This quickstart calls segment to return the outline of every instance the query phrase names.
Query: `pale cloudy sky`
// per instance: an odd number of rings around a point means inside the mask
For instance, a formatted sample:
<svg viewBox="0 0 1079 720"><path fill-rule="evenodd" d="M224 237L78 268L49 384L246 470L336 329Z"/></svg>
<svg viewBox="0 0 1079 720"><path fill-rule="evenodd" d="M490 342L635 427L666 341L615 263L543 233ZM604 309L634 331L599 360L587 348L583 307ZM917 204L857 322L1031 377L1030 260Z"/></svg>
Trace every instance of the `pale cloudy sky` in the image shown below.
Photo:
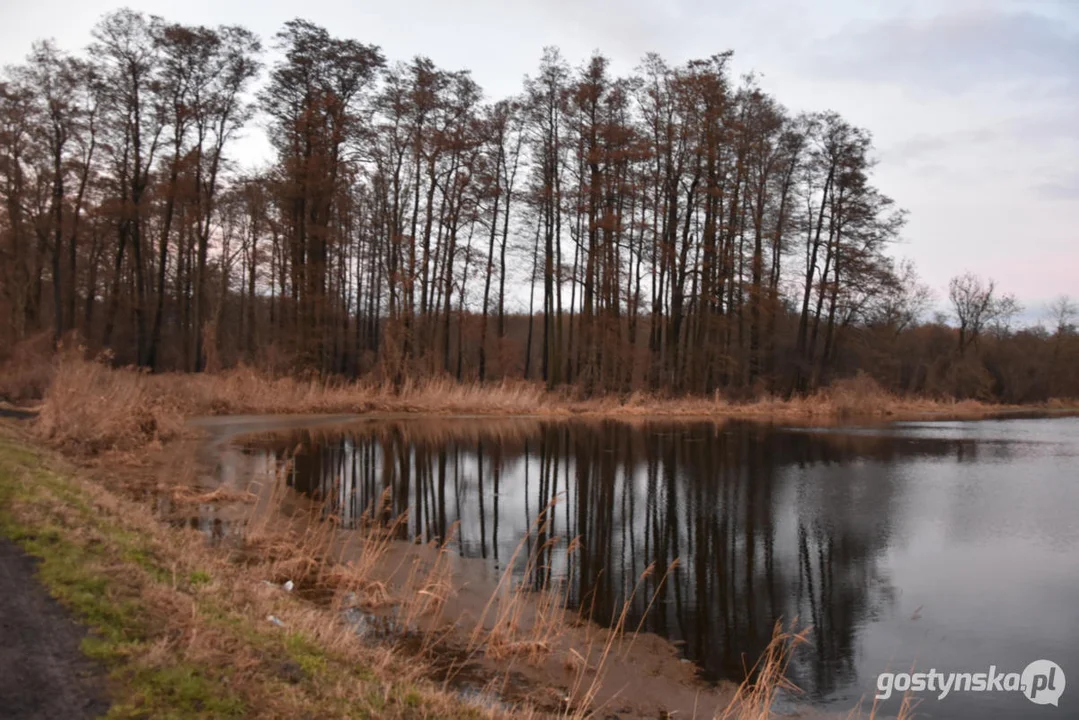
<svg viewBox="0 0 1079 720"><path fill-rule="evenodd" d="M574 65L598 49L611 58L614 70L628 73L649 50L677 63L732 48L738 73L753 70L762 75L762 85L793 110L836 110L873 133L879 154L878 184L910 212L910 221L896 255L911 257L942 302L948 277L968 269L993 279L1024 302L1028 319L1038 319L1047 301L1062 293L1079 298L1079 0L525 0L397 0L393 2L310 0L300 3L271 0L131 0L130 7L186 23L245 25L268 41L285 20L300 16L327 27L334 34L380 45L391 60L424 54L448 69L469 69L491 98L517 92L522 76L534 70L544 45L557 45ZM89 29L102 14L121 5L111 0L0 0L0 65L20 61L36 38L53 37L65 48L81 48L89 42ZM242 146L243 159L257 160L266 147L253 129Z"/></svg>

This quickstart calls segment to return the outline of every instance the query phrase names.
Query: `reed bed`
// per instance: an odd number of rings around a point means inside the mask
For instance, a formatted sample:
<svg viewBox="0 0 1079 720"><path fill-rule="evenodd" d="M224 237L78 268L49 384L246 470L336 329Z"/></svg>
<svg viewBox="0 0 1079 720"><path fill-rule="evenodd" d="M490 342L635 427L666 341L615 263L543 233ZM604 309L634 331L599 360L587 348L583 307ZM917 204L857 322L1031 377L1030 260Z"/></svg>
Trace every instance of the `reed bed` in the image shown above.
<svg viewBox="0 0 1079 720"><path fill-rule="evenodd" d="M245 367L218 373L181 374L177 373L152 374L129 368L112 368L103 360L85 360L75 351L58 354L35 426L39 438L75 453L93 454L105 451L136 451L148 445L163 443L184 433L185 421L195 416L245 414L374 414L389 413L548 417L582 417L628 419L654 417L703 418L771 418L816 420L933 415L972 417L1025 408L891 395L865 375L840 381L813 394L785 399L767 396L743 403L731 403L718 394L712 397L665 397L648 393L580 399L570 391L546 391L538 384L522 381L464 384L445 378L406 382L398 390L377 382L271 377ZM1049 409L1074 408L1074 404L1056 400Z"/></svg>

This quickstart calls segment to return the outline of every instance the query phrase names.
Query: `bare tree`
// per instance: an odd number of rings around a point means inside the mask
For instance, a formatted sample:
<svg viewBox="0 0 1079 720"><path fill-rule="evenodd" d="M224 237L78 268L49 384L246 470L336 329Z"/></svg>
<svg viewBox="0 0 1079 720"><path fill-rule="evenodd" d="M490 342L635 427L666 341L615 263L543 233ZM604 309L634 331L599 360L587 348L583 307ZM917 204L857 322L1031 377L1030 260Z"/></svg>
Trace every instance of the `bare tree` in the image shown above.
<svg viewBox="0 0 1079 720"><path fill-rule="evenodd" d="M1059 338L1076 332L1076 320L1079 316L1079 306L1068 295L1061 295L1051 302L1047 308L1050 319L1053 324L1054 334Z"/></svg>
<svg viewBox="0 0 1079 720"><path fill-rule="evenodd" d="M992 323L1006 323L1019 311L1020 307L1014 296L1009 294L997 295L995 280L985 281L972 273L967 272L951 279L949 283L949 299L952 305L959 331L958 344L959 354L963 354L969 345L976 345L983 330Z"/></svg>

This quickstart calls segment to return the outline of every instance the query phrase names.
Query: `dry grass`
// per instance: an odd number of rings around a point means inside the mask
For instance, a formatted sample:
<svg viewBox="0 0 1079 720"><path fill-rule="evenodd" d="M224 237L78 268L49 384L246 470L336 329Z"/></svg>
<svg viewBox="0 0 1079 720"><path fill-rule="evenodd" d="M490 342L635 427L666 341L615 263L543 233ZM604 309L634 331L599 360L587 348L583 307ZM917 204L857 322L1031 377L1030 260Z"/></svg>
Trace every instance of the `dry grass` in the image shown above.
<svg viewBox="0 0 1079 720"><path fill-rule="evenodd" d="M179 485L170 489L171 500L175 505L223 503L234 502L251 503L256 501L257 497L251 493L246 492L240 493L218 488L211 491L201 492L188 486Z"/></svg>
<svg viewBox="0 0 1079 720"><path fill-rule="evenodd" d="M607 667L617 643L624 648L627 656L630 648L625 648L625 633L627 617L635 597L644 581L654 573L655 567L653 562L642 572L629 596L624 600L620 613L607 634L597 661L592 665L589 657L578 656L581 660L570 692L571 704L564 716L572 720L584 720L590 717L596 712L595 701L604 680ZM631 639L635 639L642 628L639 624ZM591 673L592 679L586 686L583 681ZM665 574L660 585L666 578Z"/></svg>
<svg viewBox="0 0 1079 720"><path fill-rule="evenodd" d="M377 525L374 518L383 514L390 503L390 489L384 492L377 507L368 510L361 519L362 533L343 531L334 517L324 522L318 516L318 509L313 507L311 516L285 521L278 509L288 491L283 476L289 472L287 464L277 470L272 483L269 501L250 526L244 540L243 554L248 565L262 568L262 575L277 585L291 580L297 593L306 597L323 601L332 608L357 607L372 609L398 602L388 587L382 563L395 544L398 528L407 521L407 514L400 515L386 526Z"/></svg>
<svg viewBox="0 0 1079 720"><path fill-rule="evenodd" d="M83 649L110 667L111 717L301 717L458 718L495 717L501 714L468 706L454 694L424 680L424 663L363 642L334 609L311 603L262 582L272 561L250 565L232 562L226 553L207 546L199 532L163 526L145 503L128 500L13 439L11 429L0 426L0 531L43 559L40 576L52 591L92 628Z"/></svg>
<svg viewBox="0 0 1079 720"><path fill-rule="evenodd" d="M797 630L798 622L796 618L788 629L779 621L775 624L771 640L759 659L746 673L747 677L738 687L728 705L715 714L713 720L771 720L776 717L774 708L777 697L782 690L796 695L801 690L787 679L787 672L794 653L797 648L808 643L811 628L807 627ZM894 720L911 720L915 717L914 708L917 702L909 691L904 695ZM863 716L859 708L855 708L846 716L846 720L860 720ZM875 720L878 712L878 703L874 701L867 720Z"/></svg>
<svg viewBox="0 0 1079 720"><path fill-rule="evenodd" d="M39 436L52 444L89 455L108 450L136 450L148 444L166 441L182 433L187 418L207 415L262 414L420 413L430 415L477 415L563 417L748 417L821 419L937 415L973 417L1019 408L968 401L959 402L896 396L884 391L866 375L840 381L810 396L785 399L766 397L744 403L730 403L720 396L668 398L637 392L626 398L611 396L579 401L567 393L544 391L539 385L522 381L485 384L460 384L446 378L407 383L397 392L384 385L290 378L273 378L244 367L220 373L154 375L128 368L115 369L102 362L88 361L73 351L58 354L35 428ZM1057 399L1052 408L1075 407Z"/></svg>
<svg viewBox="0 0 1079 720"><path fill-rule="evenodd" d="M187 418L203 415L246 414L408 412L452 414L525 414L541 412L551 404L537 387L523 382L478 386L460 385L447 380L434 380L420 384L408 384L398 392L362 383L349 384L290 378L269 378L245 367L217 374L166 374L154 375L128 368L114 369L101 362L85 360L67 353L58 360L35 426L40 437L66 449L91 454L107 450L135 450L149 443L166 441L180 434Z"/></svg>
<svg viewBox="0 0 1079 720"><path fill-rule="evenodd" d="M715 720L766 720L772 716L772 710L777 694L782 690L797 691L796 687L787 680L786 674L795 649L808 641L808 629L797 631L784 629L782 623L777 622L773 629L772 639L762 655L753 667L746 672L747 678L739 687L727 707L715 716ZM794 621L792 628L798 624Z"/></svg>
<svg viewBox="0 0 1079 720"><path fill-rule="evenodd" d="M102 363L88 361L69 356L60 361L46 394L36 425L38 434L52 443L78 452L95 453L105 450L124 450L139 449L148 443L170 439L182 431L185 416L199 409L185 401L184 392L160 392L160 382L142 373L128 370L112 370Z"/></svg>
<svg viewBox="0 0 1079 720"><path fill-rule="evenodd" d="M528 582L544 567L540 564L548 550L561 542L557 536L545 539L548 528L548 519L557 502L556 497L539 513L527 532L519 541L505 567L487 603L478 617L470 637L468 649L471 653L482 646L488 657L497 659L521 656L534 663L550 652L555 639L566 626L566 587L564 583L552 582L539 589L531 588ZM527 548L528 556L520 578L516 577L519 559ZM573 552L577 546L575 540L567 549L567 553Z"/></svg>
<svg viewBox="0 0 1079 720"><path fill-rule="evenodd" d="M421 562L415 560L404 585L408 589L401 614L405 627L414 626L421 617L438 615L454 591L452 558L453 552L450 545L459 529L459 521L455 521L441 544L432 543L436 550L435 558L421 578L420 574Z"/></svg>
<svg viewBox="0 0 1079 720"><path fill-rule="evenodd" d="M294 716L340 703L377 704L367 711L374 717L412 716L408 703L419 702L425 716L454 717L464 712L452 694L425 685L425 664L392 643L373 648L360 641L339 614L347 596L370 608L394 603L405 626L437 617L455 588L448 537L435 548L433 563L415 566L402 586L390 587L386 565L405 515L388 519L389 495L365 515L364 532L342 531L336 522L297 517L295 523L254 522L243 562L235 563L227 552L207 547L198 533L162 527L145 503L126 500L98 483L70 480L80 496L89 498L94 518L147 545L137 556L151 558L162 579L154 584L140 579L138 594L149 607L156 630L138 662L164 666L176 659L220 673L227 667L246 708L265 716ZM573 671L561 717L582 719L603 712L596 702L611 662L626 659L641 627L628 634L626 624L631 601L653 569L646 570L608 630L596 631L600 642L567 648L563 635L571 624L566 611L565 588L557 583L540 592L532 591L512 572L528 545L522 540L473 632L473 651L481 646L489 657L535 663L549 658L556 648ZM777 636L724 713L721 720L762 720L769 718L776 693L784 686L789 653L805 636L777 628ZM279 632L287 638L303 637L284 651L300 657L320 673L329 662L334 680L318 680L316 698L294 689L283 698L264 641L236 634L232 619L223 626L215 618L242 618L241 629L254 622L260 634ZM19 511L23 523L41 523L33 514L73 515L60 522L96 545L101 535L67 508L63 492ZM544 522L553 502L532 526L533 547L525 564L525 579L542 567ZM374 675L376 687L385 688L383 699L373 700L366 685L362 699L344 678L346 666ZM508 713L518 717L539 717L534 709L519 707ZM212 502L221 499L182 490L179 495ZM284 593L279 586L288 579L296 583L293 593ZM425 638L420 653L431 650L438 638ZM270 479L275 489L285 487L280 475ZM487 710L478 716L503 716L503 711ZM283 623L283 629L264 621L271 616ZM321 594L325 602L304 602ZM422 689L402 692L401 685Z"/></svg>

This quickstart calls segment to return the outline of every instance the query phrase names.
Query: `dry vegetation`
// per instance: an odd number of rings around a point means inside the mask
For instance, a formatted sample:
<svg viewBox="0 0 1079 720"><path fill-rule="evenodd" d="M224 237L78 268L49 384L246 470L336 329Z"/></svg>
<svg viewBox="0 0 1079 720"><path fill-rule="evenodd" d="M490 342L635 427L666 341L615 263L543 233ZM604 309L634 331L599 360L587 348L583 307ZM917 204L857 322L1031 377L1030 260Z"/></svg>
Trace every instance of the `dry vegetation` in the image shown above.
<svg viewBox="0 0 1079 720"><path fill-rule="evenodd" d="M637 636L625 632L625 612L610 631L599 632L596 650L577 655L572 686L565 690L569 704L544 708L524 703L479 705L428 679L429 662L391 643L372 643L342 618L339 604L309 602L299 590L305 584L329 583L340 588L362 586L389 547L378 539L362 552L368 562L342 564L332 561L333 525L267 551L261 558L237 557L206 545L199 532L162 525L145 503L129 500L52 456L28 449L19 429L0 424L0 532L43 559L41 577L50 590L92 628L83 650L108 666L113 705L108 717L168 717L575 718L598 717L608 710L595 702L606 670ZM806 636L777 626L773 641L751 675L718 711L692 715L727 720L763 720L774 717L772 707L793 650ZM414 617L436 613L450 586L443 544L430 571L415 580L430 591L430 601L407 610ZM301 577L293 593L263 579L275 570ZM534 630L515 628L519 638L562 635L567 629L543 624ZM520 616L525 596L514 592L502 620ZM542 652L543 642L533 642L530 653ZM305 570L287 562L303 558ZM910 717L907 703L901 717Z"/></svg>
<svg viewBox="0 0 1079 720"><path fill-rule="evenodd" d="M469 649L473 650L483 644L488 655L496 659L521 655L533 661L550 652L553 646L552 640L566 624L566 601L564 584L554 582L534 593L530 592L528 582L515 576L522 554L535 538L536 546L527 556L521 576L525 578L533 578L547 550L558 543L558 538L551 538L540 544L538 538L546 536L547 518L555 504L553 500L537 517L527 533L518 543L483 610L479 615L469 641ZM534 611L526 624L523 620L527 607ZM573 553L576 544L572 542L566 552Z"/></svg>
<svg viewBox="0 0 1079 720"><path fill-rule="evenodd" d="M157 628L139 639L137 649L108 646L99 653L126 679L144 672L196 667L209 686L198 691L223 694L225 706L272 717L320 707L330 715L346 705L373 703L367 712L376 717L476 713L429 679L453 674L407 658L431 658L454 643L442 613L458 588L448 538L416 555L400 555L401 515L386 525L381 511L366 516L363 532L343 532L334 521L258 522L248 525L241 552L207 548L202 535L161 525L139 493L125 492L124 482L112 473L105 484L22 465L10 472L17 501L7 529L34 553L41 530L60 534L84 558L88 547L116 551L86 566L99 575L71 582L101 582L112 562L128 563L115 594L105 593L106 602L133 602L141 608L140 627ZM396 392L375 385L269 377L244 368L212 375L151 374L86 359L69 350L48 363L21 356L18 368L3 375L10 383L33 368L45 389L38 416L27 429L32 436L80 457L122 451L141 459L184 433L186 419L197 415L249 413L464 413L533 416L754 416L823 418L927 413L978 414L999 408L977 404L903 400L887 394L865 376L838 383L810 397L732 404L720 399L680 399L638 395L587 400L522 383L462 386L446 380L406 385ZM611 666L627 666L641 627L627 629L625 616L611 618L610 630L584 623L566 609L565 588L556 584L536 594L512 571L523 563L530 578L544 554L534 548L524 557L524 539L459 646L462 666L481 656L498 664L563 665L572 680L557 692L562 704L518 687L513 714L544 713L583 718L611 701L603 686ZM792 651L806 636L777 627L775 640L743 685L714 714L723 719L770 717ZM396 618L399 632L419 633L420 641L402 646L399 639L372 649L342 618L347 607ZM176 485L166 489L173 505L256 503L249 494ZM280 664L305 666L301 681L289 680L282 700ZM489 688L504 690L509 672L489 675ZM544 538L542 513L529 537ZM284 483L271 481L271 494L284 492ZM279 588L288 579L295 585L293 594ZM109 538L112 523L125 540ZM92 507L93 523L79 514ZM406 565L404 581L391 582ZM140 696L135 703L165 702ZM47 482L33 479L47 471Z"/></svg>
<svg viewBox="0 0 1079 720"><path fill-rule="evenodd" d="M615 417L624 418L655 416L698 417L747 417L820 420L851 418L889 418L927 415L973 417L1032 406L1005 406L979 402L896 396L883 390L869 376L859 375L808 395L785 399L765 397L742 403L729 402L718 394L710 398L665 396L641 393L583 399L571 391L547 392L539 385L522 381L504 381L487 384L462 384L446 378L407 383L395 390L385 384L270 376L245 367L218 373L185 374L177 373L152 374L130 368L113 368L103 360L84 360L76 349L58 354L52 362L39 355L36 363L24 358L0 371L0 387L16 385L34 366L35 382L43 398L35 430L41 438L56 446L91 454L106 450L136 450L151 442L162 442L181 434L188 417L236 414L397 413ZM1055 400L1044 407L1071 410L1076 403Z"/></svg>
<svg viewBox="0 0 1079 720"><path fill-rule="evenodd" d="M49 333L40 333L33 337L15 344L11 349L11 353L0 366L0 400L6 400L17 403L40 400L53 379L55 366L52 360L54 349L53 339Z"/></svg>
<svg viewBox="0 0 1079 720"><path fill-rule="evenodd" d="M385 647L370 647L331 613L261 581L266 565L235 563L225 554L207 547L201 533L163 526L144 503L129 501L59 462L26 449L10 428L0 428L0 531L43 559L41 578L53 593L92 628L83 650L108 665L113 706L109 717L483 717L492 713L467 706L453 694L422 680L423 667Z"/></svg>

